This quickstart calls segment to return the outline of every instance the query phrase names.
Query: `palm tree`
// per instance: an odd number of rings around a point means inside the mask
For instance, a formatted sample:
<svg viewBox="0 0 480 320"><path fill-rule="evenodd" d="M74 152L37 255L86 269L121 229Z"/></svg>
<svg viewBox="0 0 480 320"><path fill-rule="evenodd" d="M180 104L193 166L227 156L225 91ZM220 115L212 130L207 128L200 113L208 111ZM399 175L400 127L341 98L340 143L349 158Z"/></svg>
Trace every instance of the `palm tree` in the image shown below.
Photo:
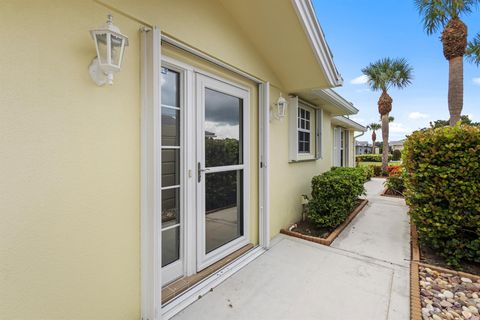
<svg viewBox="0 0 480 320"><path fill-rule="evenodd" d="M478 66L480 65L480 33L477 33L477 34L473 40L469 42L466 50L466 54L469 60Z"/></svg>
<svg viewBox="0 0 480 320"><path fill-rule="evenodd" d="M388 119L388 121L389 123L393 122L395 118L393 116L389 116Z"/></svg>
<svg viewBox="0 0 480 320"><path fill-rule="evenodd" d="M441 39L443 46L443 53L445 57L449 62L448 106L450 115L449 123L453 127L460 119L461 113L463 106L463 56L465 55L467 44L467 27L460 19L460 15L470 13L480 0L414 0L419 12L423 17L423 22L426 33L430 35L442 29L441 35Z"/></svg>
<svg viewBox="0 0 480 320"><path fill-rule="evenodd" d="M375 153L375 148L376 134L376 130L377 130L381 129L381 125L378 123L372 123L367 126L367 129L372 131L372 151L373 149L372 153Z"/></svg>
<svg viewBox="0 0 480 320"><path fill-rule="evenodd" d="M413 69L404 58L394 59L388 58L384 58L372 63L362 69L362 73L368 77L368 84L373 91L381 91L382 93L378 101L378 109L381 116L382 124L383 153L382 158L382 170L386 171L388 163L388 150L389 122L389 114L392 109L392 98L388 95L388 90L393 87L401 89L411 84Z"/></svg>

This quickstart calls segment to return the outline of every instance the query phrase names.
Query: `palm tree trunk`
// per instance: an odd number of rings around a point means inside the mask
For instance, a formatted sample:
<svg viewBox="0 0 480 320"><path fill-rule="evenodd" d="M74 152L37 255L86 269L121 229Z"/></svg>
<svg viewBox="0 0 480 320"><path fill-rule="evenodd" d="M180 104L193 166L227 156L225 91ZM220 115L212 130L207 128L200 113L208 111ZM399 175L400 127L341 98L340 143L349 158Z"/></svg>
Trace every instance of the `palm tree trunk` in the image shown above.
<svg viewBox="0 0 480 320"><path fill-rule="evenodd" d="M372 136L372 154L374 154L375 153L375 149L376 135L375 131L373 131Z"/></svg>
<svg viewBox="0 0 480 320"><path fill-rule="evenodd" d="M463 57L454 57L449 60L449 76L448 99L448 105L450 116L449 122L450 126L454 126L460 119L461 113L463 106Z"/></svg>
<svg viewBox="0 0 480 320"><path fill-rule="evenodd" d="M389 132L389 113L388 113L381 115L382 127L382 135L383 143L382 164L382 172L386 172L387 170L388 162L389 146L388 142Z"/></svg>

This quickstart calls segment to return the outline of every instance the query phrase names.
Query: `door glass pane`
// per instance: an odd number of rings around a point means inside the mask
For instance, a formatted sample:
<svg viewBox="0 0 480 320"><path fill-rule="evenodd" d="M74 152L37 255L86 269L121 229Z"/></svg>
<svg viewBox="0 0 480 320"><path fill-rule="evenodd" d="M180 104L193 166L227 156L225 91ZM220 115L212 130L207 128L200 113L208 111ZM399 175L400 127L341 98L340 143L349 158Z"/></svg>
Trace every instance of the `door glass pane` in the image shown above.
<svg viewBox="0 0 480 320"><path fill-rule="evenodd" d="M179 188L172 189L162 190L162 228L166 228L173 225L180 223L179 204L180 197L179 194Z"/></svg>
<svg viewBox="0 0 480 320"><path fill-rule="evenodd" d="M180 245L180 236L179 227L175 227L170 229L169 229L162 232L162 267L163 267L179 259Z"/></svg>
<svg viewBox="0 0 480 320"><path fill-rule="evenodd" d="M162 146L180 146L180 111L178 110L166 107L163 107L162 110Z"/></svg>
<svg viewBox="0 0 480 320"><path fill-rule="evenodd" d="M180 175L179 171L180 163L180 149L162 149L162 187L166 187L174 185L180 185Z"/></svg>
<svg viewBox="0 0 480 320"><path fill-rule="evenodd" d="M162 68L161 77L161 85L162 91L161 93L162 105L166 105L176 107L180 107L180 92L179 88L180 80L180 74L172 70L166 68Z"/></svg>
<svg viewBox="0 0 480 320"><path fill-rule="evenodd" d="M243 201L243 170L230 171L213 173L206 174L205 186L206 196L205 200L206 250L206 254L243 235L243 209L242 205Z"/></svg>
<svg viewBox="0 0 480 320"><path fill-rule="evenodd" d="M243 150L242 132L243 110L243 100L239 98L206 88L205 91L205 166L208 167L234 165L243 163Z"/></svg>
<svg viewBox="0 0 480 320"><path fill-rule="evenodd" d="M181 211L180 202L181 186L180 165L181 147L180 126L180 73L166 68L162 68L161 73L161 91L162 89L161 102L162 106L161 111L162 122L161 126L162 162L162 192L162 267L172 263L180 258L180 221Z"/></svg>

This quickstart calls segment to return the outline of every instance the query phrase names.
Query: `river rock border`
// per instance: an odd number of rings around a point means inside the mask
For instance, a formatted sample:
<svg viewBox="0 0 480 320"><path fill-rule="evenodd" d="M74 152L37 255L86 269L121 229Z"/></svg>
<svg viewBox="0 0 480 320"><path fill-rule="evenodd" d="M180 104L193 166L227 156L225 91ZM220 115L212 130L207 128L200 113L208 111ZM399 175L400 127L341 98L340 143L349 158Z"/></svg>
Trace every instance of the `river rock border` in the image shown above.
<svg viewBox="0 0 480 320"><path fill-rule="evenodd" d="M480 276L452 270L427 264L420 262L420 252L418 244L418 236L415 226L411 222L411 252L412 256L411 267L411 320L455 320L459 319L480 320Z"/></svg>

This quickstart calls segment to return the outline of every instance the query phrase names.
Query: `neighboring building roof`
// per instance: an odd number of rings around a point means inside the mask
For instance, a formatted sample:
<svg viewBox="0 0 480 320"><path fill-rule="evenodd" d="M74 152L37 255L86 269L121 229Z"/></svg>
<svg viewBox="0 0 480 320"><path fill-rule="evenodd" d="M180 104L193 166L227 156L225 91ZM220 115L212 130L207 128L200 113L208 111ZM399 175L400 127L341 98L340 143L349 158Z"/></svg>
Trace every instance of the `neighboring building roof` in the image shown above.
<svg viewBox="0 0 480 320"><path fill-rule="evenodd" d="M404 140L394 141L389 142L389 145L392 146L401 146L405 143L403 142L407 139L402 139Z"/></svg>
<svg viewBox="0 0 480 320"><path fill-rule="evenodd" d="M356 141L355 144L356 142L356 146L367 147L371 147L371 143L370 145L367 141Z"/></svg>
<svg viewBox="0 0 480 320"><path fill-rule="evenodd" d="M356 130L354 131L366 132L367 128L364 126L346 117L342 116L336 116L332 118L332 124L341 126L346 128Z"/></svg>

